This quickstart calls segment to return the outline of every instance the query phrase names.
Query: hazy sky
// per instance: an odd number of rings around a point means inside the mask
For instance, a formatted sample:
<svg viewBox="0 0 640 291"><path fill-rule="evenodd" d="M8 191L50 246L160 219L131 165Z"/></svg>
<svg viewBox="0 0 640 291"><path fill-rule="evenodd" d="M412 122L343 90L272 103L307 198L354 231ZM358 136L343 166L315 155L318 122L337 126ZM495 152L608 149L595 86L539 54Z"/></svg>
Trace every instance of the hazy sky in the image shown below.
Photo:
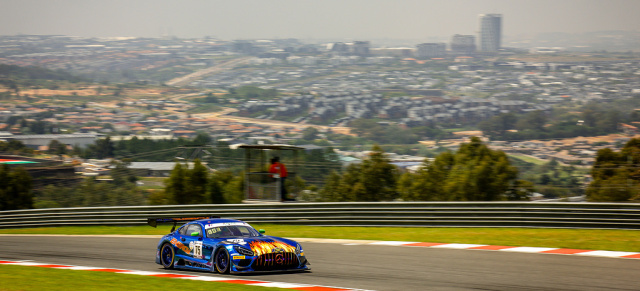
<svg viewBox="0 0 640 291"><path fill-rule="evenodd" d="M640 30L640 0L316 0L312 1L302 0L136 0L0 0L0 35L31 34L54 34L84 36L134 36L157 37L167 34L183 37L215 36L222 39L261 38L340 39L360 40L373 39L427 39L431 37L449 37L454 34L476 34L478 27L478 13L503 13L503 35L508 36L546 32L580 32L610 30Z"/></svg>

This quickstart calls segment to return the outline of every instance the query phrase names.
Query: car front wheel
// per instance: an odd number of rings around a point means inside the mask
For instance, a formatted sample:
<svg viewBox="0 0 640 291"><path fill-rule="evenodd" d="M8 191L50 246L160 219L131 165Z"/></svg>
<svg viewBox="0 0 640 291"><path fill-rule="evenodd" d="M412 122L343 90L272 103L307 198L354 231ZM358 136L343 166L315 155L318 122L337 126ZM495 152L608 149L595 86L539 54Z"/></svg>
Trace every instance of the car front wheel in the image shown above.
<svg viewBox="0 0 640 291"><path fill-rule="evenodd" d="M165 243L162 247L160 253L160 260L162 264L165 269L172 269L174 265L175 255L174 249L173 248L169 243Z"/></svg>
<svg viewBox="0 0 640 291"><path fill-rule="evenodd" d="M231 263L230 261L230 257L228 252L225 248L221 248L216 252L215 257L215 268L218 273L224 274L229 272Z"/></svg>

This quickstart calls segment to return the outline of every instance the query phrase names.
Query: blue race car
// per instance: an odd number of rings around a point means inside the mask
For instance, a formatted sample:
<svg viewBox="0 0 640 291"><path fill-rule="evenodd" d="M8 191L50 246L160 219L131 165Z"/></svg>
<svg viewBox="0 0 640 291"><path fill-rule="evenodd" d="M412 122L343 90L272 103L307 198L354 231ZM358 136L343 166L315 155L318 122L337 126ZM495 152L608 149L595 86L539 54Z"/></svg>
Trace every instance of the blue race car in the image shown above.
<svg viewBox="0 0 640 291"><path fill-rule="evenodd" d="M158 223L167 222L173 222L174 226L170 233L162 237L157 246L156 263L160 264L166 269L186 269L226 273L239 273L273 271L300 271L309 270L309 263L300 244L292 240L264 235L264 230L257 231L247 223L238 220L224 219L217 217L193 217L189 218L149 218L148 223L155 228ZM175 230L177 222L188 222Z"/></svg>

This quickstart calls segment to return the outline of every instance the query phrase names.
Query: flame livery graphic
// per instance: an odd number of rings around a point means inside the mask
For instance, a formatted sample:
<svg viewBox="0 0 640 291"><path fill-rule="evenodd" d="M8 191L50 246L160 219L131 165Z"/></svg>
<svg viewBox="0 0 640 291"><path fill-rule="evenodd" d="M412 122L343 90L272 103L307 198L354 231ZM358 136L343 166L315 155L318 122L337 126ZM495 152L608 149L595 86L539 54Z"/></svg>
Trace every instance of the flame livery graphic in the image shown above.
<svg viewBox="0 0 640 291"><path fill-rule="evenodd" d="M282 242L274 241L269 242L265 241L254 241L249 243L250 247L257 257L258 256L265 254L273 253L278 252L287 252L294 253L296 249L292 246Z"/></svg>

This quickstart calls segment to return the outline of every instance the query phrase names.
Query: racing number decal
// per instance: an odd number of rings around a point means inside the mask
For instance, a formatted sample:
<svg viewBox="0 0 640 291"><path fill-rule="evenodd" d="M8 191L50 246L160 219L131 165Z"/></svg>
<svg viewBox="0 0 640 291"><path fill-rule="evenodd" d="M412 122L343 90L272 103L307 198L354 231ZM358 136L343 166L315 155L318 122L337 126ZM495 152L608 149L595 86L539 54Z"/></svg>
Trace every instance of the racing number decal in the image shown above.
<svg viewBox="0 0 640 291"><path fill-rule="evenodd" d="M189 244L189 248L191 249L193 257L199 258L203 258L202 249L203 246L202 241L191 241Z"/></svg>

